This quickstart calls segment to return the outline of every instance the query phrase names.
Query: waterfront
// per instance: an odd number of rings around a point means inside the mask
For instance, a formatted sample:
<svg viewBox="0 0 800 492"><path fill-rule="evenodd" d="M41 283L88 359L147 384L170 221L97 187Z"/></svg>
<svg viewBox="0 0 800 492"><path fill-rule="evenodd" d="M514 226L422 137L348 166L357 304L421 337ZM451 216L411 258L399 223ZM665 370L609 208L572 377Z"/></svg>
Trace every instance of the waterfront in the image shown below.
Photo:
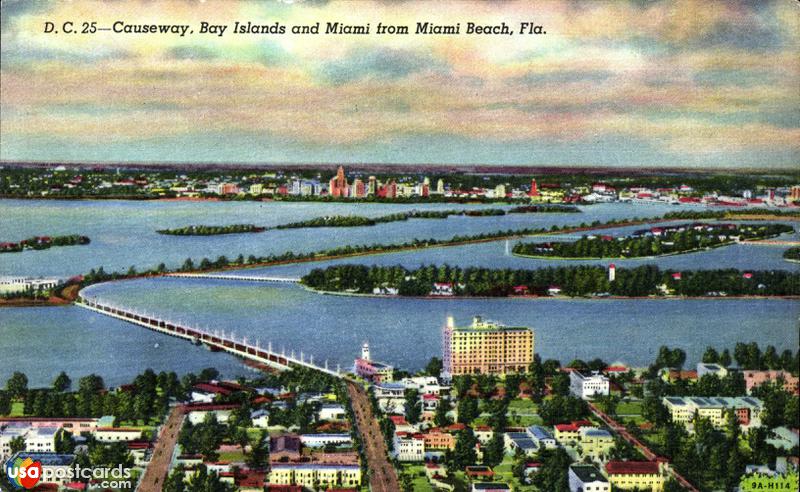
<svg viewBox="0 0 800 492"><path fill-rule="evenodd" d="M162 278L104 284L89 288L86 294L208 329L234 330L237 338L247 336L250 341L272 342L274 349L286 348L314 356L316 361L349 366L365 339L371 343L375 357L408 369L418 369L441 351L441 327L447 314L466 324L475 313L510 324L530 326L536 331L536 351L544 358L572 359L601 357L610 362L622 361L635 366L651 363L660 345L684 348L689 365L696 363L707 345L732 349L736 342L757 340L762 345L772 344L781 350L798 346L797 320L800 315L800 305L793 301L756 299L682 300L451 299L447 300L348 297L319 295L293 285L190 279ZM242 369L226 363L234 359L136 327L74 307L62 308L35 308L47 315L21 316L25 309L0 310L0 327L13 320L18 334L44 332L51 336L64 319L73 320L72 331L92 318L91 328L84 336L84 353L69 352L70 358L84 359L75 369L89 368L94 359L97 369L109 381L124 381L143 368L185 370L217 364L225 375L236 376ZM2 356L16 352L10 351L0 356L0 380L14 370L24 369L45 379L63 363L53 358L53 368L45 372L39 360L13 361ZM129 362L122 365L96 364L108 350ZM159 350L152 350L154 341L160 342Z"/></svg>
<svg viewBox="0 0 800 492"><path fill-rule="evenodd" d="M681 300L479 299L438 300L325 296L306 291L299 286L193 279L162 278L120 282L93 286L87 291L108 300L210 329L222 329L291 350L348 367L362 342L369 339L376 357L408 369L418 369L441 351L440 326L449 313L465 324L476 313L505 323L532 326L537 332L536 351L546 358L600 357L639 366L651 362L660 344L680 347L687 351L689 363L696 362L707 344L730 349L736 342L755 340L781 349L797 347L800 304L794 301L754 299ZM254 223L267 226L324 215L347 214L374 216L415 209L445 209L489 206L282 203L234 202L213 203L139 202L112 201L94 202L0 200L2 237L13 239L41 233L82 233L92 237L91 245L0 255L0 274L73 275L101 266L107 270L151 267L163 261L169 266L177 266L186 258L312 251L340 245L404 242L412 238L441 238L513 228L536 227L660 215L675 207L608 204L585 207L583 214L513 214L497 217L454 217L444 220L412 220L359 228L317 228L212 237L173 237L156 234L156 229L199 223ZM120 384L147 367L184 373L213 365L232 378L250 372L235 359L74 307L0 309L0 381L17 369L27 372L33 384L48 384L62 368L75 377L96 371L110 384ZM570 261L534 260L510 256L504 240L475 244L246 270L249 275L299 276L315 268L341 263L400 265L413 268L423 264L523 268L584 264L608 264L607 260ZM738 268L743 269L797 269L780 257L787 247L738 244L703 252L652 259L613 260L625 268L650 263L666 269ZM630 226L604 230L603 234L622 235L642 226ZM53 353L46 361L29 353ZM797 240L797 233L784 235L781 239ZM51 340L59 340L53 352Z"/></svg>
<svg viewBox="0 0 800 492"><path fill-rule="evenodd" d="M91 245L7 254L0 257L0 275L72 276L102 266L107 270L127 271L132 265L140 269L151 268L163 261L168 267L178 267L188 257L198 260L204 257L280 254L290 250L296 253L315 251L343 245L402 243L414 238L432 238L445 239L454 236L509 229L533 228L607 221L613 218L654 217L678 209L667 205L635 206L617 203L582 207L583 213L509 214L497 217L451 217L443 220L419 219L381 224L371 227L274 230L262 233L213 236L167 236L156 233L158 229L181 227L193 224L219 224L248 223L270 227L285 223L330 215L359 215L372 217L413 210L441 210L497 207L492 205L420 204L397 205L383 204L240 202L74 201L51 200L0 200L0 240L14 241L35 235L81 234L90 237Z"/></svg>

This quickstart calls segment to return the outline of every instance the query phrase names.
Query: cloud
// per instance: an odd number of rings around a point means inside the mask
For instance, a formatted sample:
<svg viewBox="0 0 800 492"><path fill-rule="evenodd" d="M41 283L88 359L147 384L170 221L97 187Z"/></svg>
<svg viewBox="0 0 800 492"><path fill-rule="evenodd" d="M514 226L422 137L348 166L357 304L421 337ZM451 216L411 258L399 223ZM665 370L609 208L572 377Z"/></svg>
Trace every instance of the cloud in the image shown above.
<svg viewBox="0 0 800 492"><path fill-rule="evenodd" d="M149 142L172 142L159 148L164 159L191 160L196 156L219 155L220 140L231 161L252 156L248 142L264 138L271 146L256 145L264 159L316 160L323 148L334 156L397 161L401 144L409 161L478 160L525 163L525 155L562 164L588 164L594 154L598 162L717 165L726 160L743 165L786 164L788 155L800 158L800 104L799 15L783 2L547 2L534 6L525 1L486 3L447 1L436 4L363 0L355 10L350 2L208 2L122 0L115 2L36 2L36 9L4 1L0 87L3 158L35 155L57 158L62 149L94 156L114 151L119 160L140 160ZM353 24L382 22L414 26L414 22L455 23L541 22L549 30L546 36L410 36L241 35L237 34L176 36L144 35L53 36L40 33L43 19L91 18L103 26L121 18L130 23L179 22L195 26L200 22L302 25L331 21ZM115 141L104 150L89 150L94 142Z"/></svg>
<svg viewBox="0 0 800 492"><path fill-rule="evenodd" d="M428 55L405 50L373 48L368 50L360 49L352 51L344 58L323 64L319 71L321 78L327 82L338 85L366 78L381 80L392 80L406 77L413 73L433 71L441 72L446 70L446 66L440 61Z"/></svg>

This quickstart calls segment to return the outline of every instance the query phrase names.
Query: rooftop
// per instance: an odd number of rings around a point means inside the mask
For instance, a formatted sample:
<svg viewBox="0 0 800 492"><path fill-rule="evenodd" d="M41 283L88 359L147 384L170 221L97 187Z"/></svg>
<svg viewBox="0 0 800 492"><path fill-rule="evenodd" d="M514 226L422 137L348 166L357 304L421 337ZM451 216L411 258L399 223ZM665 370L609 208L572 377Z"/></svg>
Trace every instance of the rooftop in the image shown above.
<svg viewBox="0 0 800 492"><path fill-rule="evenodd" d="M611 461L606 464L606 470L608 474L628 475L637 474L635 475L646 474L659 474L659 465L657 462L643 461Z"/></svg>
<svg viewBox="0 0 800 492"><path fill-rule="evenodd" d="M602 482L607 482L607 480L595 466L591 465L579 465L571 465L570 470L584 483L597 481Z"/></svg>
<svg viewBox="0 0 800 492"><path fill-rule="evenodd" d="M40 462L43 466L69 466L75 461L75 455L69 454L45 453L40 453L18 452L8 460L12 462L19 458L31 458L34 462L36 461Z"/></svg>

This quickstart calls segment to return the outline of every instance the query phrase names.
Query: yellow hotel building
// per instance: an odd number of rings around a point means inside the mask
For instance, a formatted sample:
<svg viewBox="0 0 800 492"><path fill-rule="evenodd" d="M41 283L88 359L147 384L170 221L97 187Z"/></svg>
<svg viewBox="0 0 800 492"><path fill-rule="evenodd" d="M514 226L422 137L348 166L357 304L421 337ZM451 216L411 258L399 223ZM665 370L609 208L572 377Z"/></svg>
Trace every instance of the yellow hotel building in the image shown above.
<svg viewBox="0 0 800 492"><path fill-rule="evenodd" d="M528 327L510 327L475 317L470 327L456 327L453 317L448 317L446 325L443 330L443 354L444 372L451 376L470 374L494 374L523 373L527 371L533 359L534 347L534 332Z"/></svg>

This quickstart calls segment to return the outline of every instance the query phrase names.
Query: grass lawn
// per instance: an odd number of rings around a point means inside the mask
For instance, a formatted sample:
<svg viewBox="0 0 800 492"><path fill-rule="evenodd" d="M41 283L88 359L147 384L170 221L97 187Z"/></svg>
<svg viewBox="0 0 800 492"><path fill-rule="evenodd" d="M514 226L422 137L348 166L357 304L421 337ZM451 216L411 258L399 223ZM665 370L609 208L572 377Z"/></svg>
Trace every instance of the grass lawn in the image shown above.
<svg viewBox="0 0 800 492"><path fill-rule="evenodd" d="M244 462L245 457L241 450L229 452L221 452L219 458L220 461L235 462Z"/></svg>
<svg viewBox="0 0 800 492"><path fill-rule="evenodd" d="M497 467L493 468L495 474L495 481L508 483L516 491L531 491L536 490L534 486L521 484L517 478L513 476L513 471L514 458L509 455L505 455L503 460Z"/></svg>
<svg viewBox="0 0 800 492"><path fill-rule="evenodd" d="M617 406L616 411L618 415L641 415L642 411L642 401L621 401Z"/></svg>
<svg viewBox="0 0 800 492"><path fill-rule="evenodd" d="M9 416L14 417L18 417L23 416L24 404L25 403L21 402L15 401L16 402L12 402L11 413Z"/></svg>
<svg viewBox="0 0 800 492"><path fill-rule="evenodd" d="M531 400L527 399L514 399L509 402L508 412L515 410L519 413L538 413L538 405Z"/></svg>
<svg viewBox="0 0 800 492"><path fill-rule="evenodd" d="M424 469L424 465L414 464L403 464L401 470L402 474L410 475L413 479L413 490L418 491L433 492L434 490L430 483L427 480Z"/></svg>

